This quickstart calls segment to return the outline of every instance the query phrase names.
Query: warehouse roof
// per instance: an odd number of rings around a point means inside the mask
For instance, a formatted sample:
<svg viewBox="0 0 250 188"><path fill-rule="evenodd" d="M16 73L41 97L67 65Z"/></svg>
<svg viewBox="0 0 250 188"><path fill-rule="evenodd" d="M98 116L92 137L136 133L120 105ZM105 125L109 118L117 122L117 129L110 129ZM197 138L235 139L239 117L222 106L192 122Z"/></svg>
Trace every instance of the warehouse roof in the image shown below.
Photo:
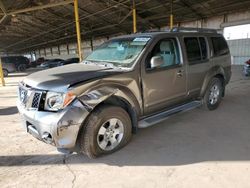
<svg viewBox="0 0 250 188"><path fill-rule="evenodd" d="M72 0L0 0L0 51L11 52L24 52L33 50L44 47L57 45L69 42L76 41L76 35L74 17L74 8ZM83 39L89 39L93 37L106 36L122 33L132 33L131 0L79 0L79 9L81 28ZM175 17L175 23L178 23L202 19L218 15L223 15L234 11L245 10L250 6L250 1L238 0L203 0L173 0L173 10ZM153 28L160 28L169 24L170 6L170 0L136 0L138 30L141 31Z"/></svg>

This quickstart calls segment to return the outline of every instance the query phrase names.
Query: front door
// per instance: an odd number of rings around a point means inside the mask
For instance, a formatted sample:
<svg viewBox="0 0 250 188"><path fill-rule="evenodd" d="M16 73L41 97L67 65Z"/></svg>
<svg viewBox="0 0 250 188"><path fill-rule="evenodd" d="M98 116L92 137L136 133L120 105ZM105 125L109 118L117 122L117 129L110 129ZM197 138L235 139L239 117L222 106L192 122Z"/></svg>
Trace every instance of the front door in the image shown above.
<svg viewBox="0 0 250 188"><path fill-rule="evenodd" d="M143 67L142 74L143 93L144 101L144 111L145 115L159 111L176 104L177 103L184 100L186 98L187 90L187 85L186 78L187 80L186 71L186 67L183 65L180 54L179 44L176 38L165 38L160 40L153 46L151 51L148 55L145 63L146 67ZM158 67L152 68L150 61L154 56L161 56L163 60L163 64Z"/></svg>

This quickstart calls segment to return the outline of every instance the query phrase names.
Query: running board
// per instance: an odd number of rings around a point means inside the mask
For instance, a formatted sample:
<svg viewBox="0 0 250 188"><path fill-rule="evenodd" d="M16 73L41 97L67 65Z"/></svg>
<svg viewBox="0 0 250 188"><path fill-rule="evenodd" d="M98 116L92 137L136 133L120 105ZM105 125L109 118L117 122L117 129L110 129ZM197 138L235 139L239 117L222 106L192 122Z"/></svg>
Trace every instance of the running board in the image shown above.
<svg viewBox="0 0 250 188"><path fill-rule="evenodd" d="M198 107L201 106L201 101L194 101L187 103L176 107L160 113L146 118L140 121L139 120L138 127L141 128L146 128L160 122L165 120L171 116L178 113L188 111Z"/></svg>

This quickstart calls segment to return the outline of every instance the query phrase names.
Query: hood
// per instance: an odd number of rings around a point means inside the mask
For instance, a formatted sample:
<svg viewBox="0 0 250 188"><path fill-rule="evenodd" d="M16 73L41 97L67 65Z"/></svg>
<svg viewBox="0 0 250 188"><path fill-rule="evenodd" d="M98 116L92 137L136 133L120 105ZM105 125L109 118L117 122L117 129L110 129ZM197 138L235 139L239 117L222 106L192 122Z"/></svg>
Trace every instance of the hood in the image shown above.
<svg viewBox="0 0 250 188"><path fill-rule="evenodd" d="M24 83L34 88L40 89L43 90L60 91L64 91L71 85L90 80L100 78L104 76L116 74L117 73L122 71L110 68L100 66L92 65L88 65L81 63L77 63L79 64L72 64L54 68L37 72L30 75L23 80Z"/></svg>

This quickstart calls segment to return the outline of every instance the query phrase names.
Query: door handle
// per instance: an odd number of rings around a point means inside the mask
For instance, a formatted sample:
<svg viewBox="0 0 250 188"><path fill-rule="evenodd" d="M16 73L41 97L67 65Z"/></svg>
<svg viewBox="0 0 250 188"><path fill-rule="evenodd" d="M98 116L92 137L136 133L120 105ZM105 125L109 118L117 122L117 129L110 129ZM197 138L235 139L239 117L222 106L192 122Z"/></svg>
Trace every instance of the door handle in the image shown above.
<svg viewBox="0 0 250 188"><path fill-rule="evenodd" d="M177 75L178 77L182 77L183 75L184 70L179 70L177 73Z"/></svg>

